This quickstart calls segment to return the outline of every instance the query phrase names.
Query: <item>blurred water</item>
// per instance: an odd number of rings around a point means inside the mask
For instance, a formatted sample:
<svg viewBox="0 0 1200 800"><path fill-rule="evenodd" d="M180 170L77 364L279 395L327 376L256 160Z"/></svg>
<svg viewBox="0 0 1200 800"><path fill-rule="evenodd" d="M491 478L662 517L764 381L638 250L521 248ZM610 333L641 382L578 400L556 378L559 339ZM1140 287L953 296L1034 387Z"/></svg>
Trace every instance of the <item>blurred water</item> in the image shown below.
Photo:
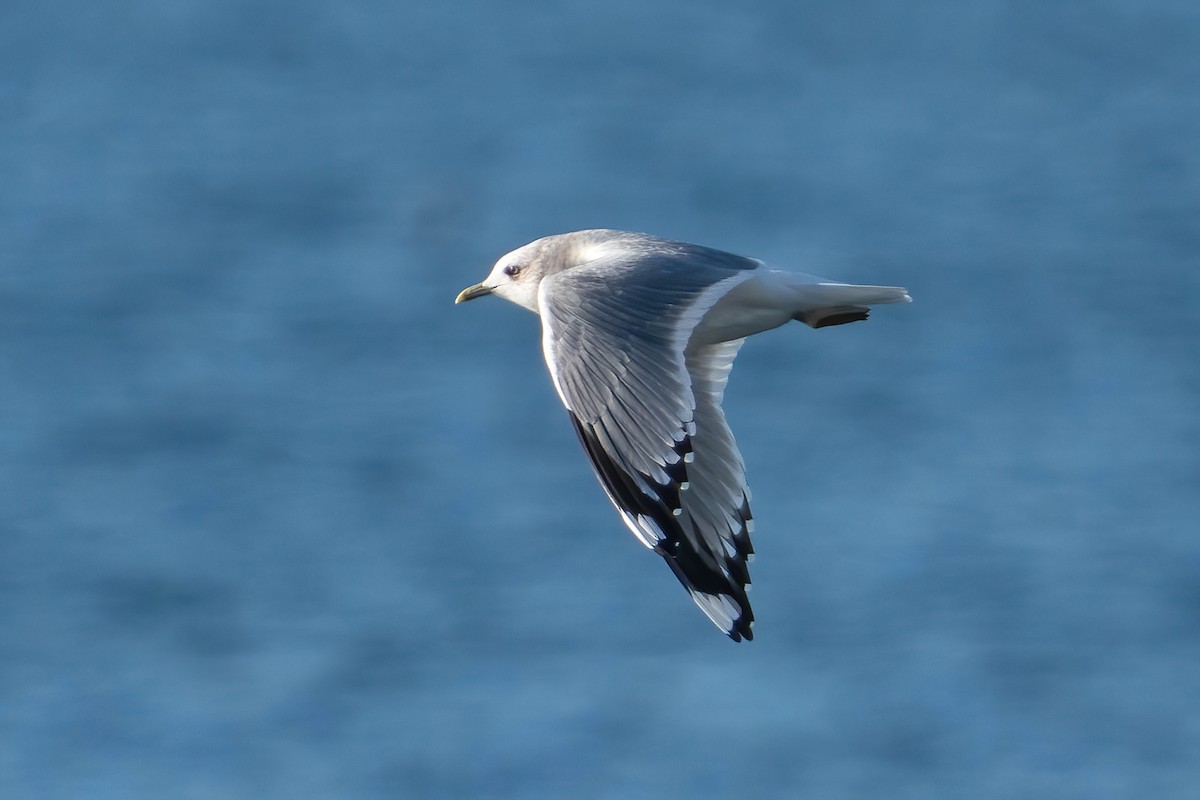
<svg viewBox="0 0 1200 800"><path fill-rule="evenodd" d="M1200 269L1200 10L1181 2L1009 3L606 3L242 3L220 2L39 3L7 9L0 36L0 792L9 798L250 797L1185 797L1200 791ZM726 403L756 490L755 643L735 646L710 627L663 566L629 537L594 481L541 366L536 318L500 302L450 305L501 253L543 234L599 226L637 229L716 246L849 281L907 284L916 303L877 311L870 323L814 332L797 326L755 339L742 351Z"/></svg>

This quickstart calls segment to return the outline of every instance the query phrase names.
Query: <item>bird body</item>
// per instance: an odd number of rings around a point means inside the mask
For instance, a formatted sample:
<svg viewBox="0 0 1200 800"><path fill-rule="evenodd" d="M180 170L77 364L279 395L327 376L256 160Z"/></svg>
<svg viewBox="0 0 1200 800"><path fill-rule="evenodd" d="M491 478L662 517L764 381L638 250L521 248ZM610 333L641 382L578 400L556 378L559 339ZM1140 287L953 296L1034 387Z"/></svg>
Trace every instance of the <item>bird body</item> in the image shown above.
<svg viewBox="0 0 1200 800"><path fill-rule="evenodd" d="M760 261L701 246L616 230L588 230L542 238L502 256L484 281L461 292L455 303L492 293L539 314L542 322L544 356L552 379L600 482L628 527L643 544L661 555L704 613L733 640L752 639L753 613L745 593L753 525L742 459L720 407L732 362L746 337L797 320L816 328L866 319L869 305L910 301L905 288L841 284L809 275L770 269Z"/></svg>

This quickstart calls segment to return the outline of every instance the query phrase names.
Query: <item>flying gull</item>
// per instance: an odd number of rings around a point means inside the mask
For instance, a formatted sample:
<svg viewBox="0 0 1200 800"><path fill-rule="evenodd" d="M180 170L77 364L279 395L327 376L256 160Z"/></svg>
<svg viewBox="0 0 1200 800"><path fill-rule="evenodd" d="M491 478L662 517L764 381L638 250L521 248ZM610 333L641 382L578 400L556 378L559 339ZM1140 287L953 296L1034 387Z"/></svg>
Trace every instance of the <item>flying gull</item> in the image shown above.
<svg viewBox="0 0 1200 800"><path fill-rule="evenodd" d="M752 639L753 614L746 592L753 526L743 462L720 405L731 367L745 337L797 320L815 328L866 320L870 305L911 301L905 288L853 285L768 268L763 262L706 247L617 230L587 230L541 238L501 257L485 280L460 292L456 304L494 293L541 316L543 354L552 379L601 484L637 540L661 556L707 617L733 640Z"/></svg>

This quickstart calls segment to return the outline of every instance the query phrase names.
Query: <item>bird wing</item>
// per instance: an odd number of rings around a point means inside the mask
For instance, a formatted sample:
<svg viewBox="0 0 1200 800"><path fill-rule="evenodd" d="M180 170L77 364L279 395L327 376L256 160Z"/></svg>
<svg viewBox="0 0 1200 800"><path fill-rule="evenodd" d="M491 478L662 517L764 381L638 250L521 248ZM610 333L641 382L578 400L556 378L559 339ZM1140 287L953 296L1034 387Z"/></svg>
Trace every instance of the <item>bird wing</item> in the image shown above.
<svg viewBox="0 0 1200 800"><path fill-rule="evenodd" d="M538 289L544 353L551 376L601 484L636 538L662 556L705 614L735 641L752 638L753 614L746 595L751 521L743 464L720 406L728 375L742 340L688 347L692 332L711 306L734 286L749 278L758 262L697 247L702 253L626 254L608 256L545 278Z"/></svg>

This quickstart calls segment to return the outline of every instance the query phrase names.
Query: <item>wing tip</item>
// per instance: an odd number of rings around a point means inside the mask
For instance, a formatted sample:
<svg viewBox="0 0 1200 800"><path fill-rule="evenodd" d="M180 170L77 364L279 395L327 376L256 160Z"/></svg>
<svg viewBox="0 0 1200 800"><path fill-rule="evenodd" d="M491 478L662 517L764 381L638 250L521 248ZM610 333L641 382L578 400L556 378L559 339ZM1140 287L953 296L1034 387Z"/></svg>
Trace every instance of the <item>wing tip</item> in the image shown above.
<svg viewBox="0 0 1200 800"><path fill-rule="evenodd" d="M735 642L739 643L744 640L753 642L754 636L752 628L753 620L743 623L740 617L735 623L734 628L726 631L726 635Z"/></svg>
<svg viewBox="0 0 1200 800"><path fill-rule="evenodd" d="M745 559L754 552L750 541L751 513L745 491L738 511L743 527L733 535L734 552L721 552L716 562L689 542L680 524L681 510L679 490L687 481L684 455L692 450L689 436L676 444L677 462L663 468L669 479L668 484L656 486L657 495L646 492L648 476L627 473L608 453L593 431L572 411L568 410L574 427L591 461L595 473L624 520L643 545L662 556L704 614L724 633L734 641L753 640L752 625L754 618L746 593L749 577Z"/></svg>
<svg viewBox="0 0 1200 800"><path fill-rule="evenodd" d="M733 594L723 592L716 594L701 591L685 582L685 586L694 602L713 624L735 642L740 642L744 639L750 642L754 637L752 627L754 620L753 612L743 590L738 597Z"/></svg>

